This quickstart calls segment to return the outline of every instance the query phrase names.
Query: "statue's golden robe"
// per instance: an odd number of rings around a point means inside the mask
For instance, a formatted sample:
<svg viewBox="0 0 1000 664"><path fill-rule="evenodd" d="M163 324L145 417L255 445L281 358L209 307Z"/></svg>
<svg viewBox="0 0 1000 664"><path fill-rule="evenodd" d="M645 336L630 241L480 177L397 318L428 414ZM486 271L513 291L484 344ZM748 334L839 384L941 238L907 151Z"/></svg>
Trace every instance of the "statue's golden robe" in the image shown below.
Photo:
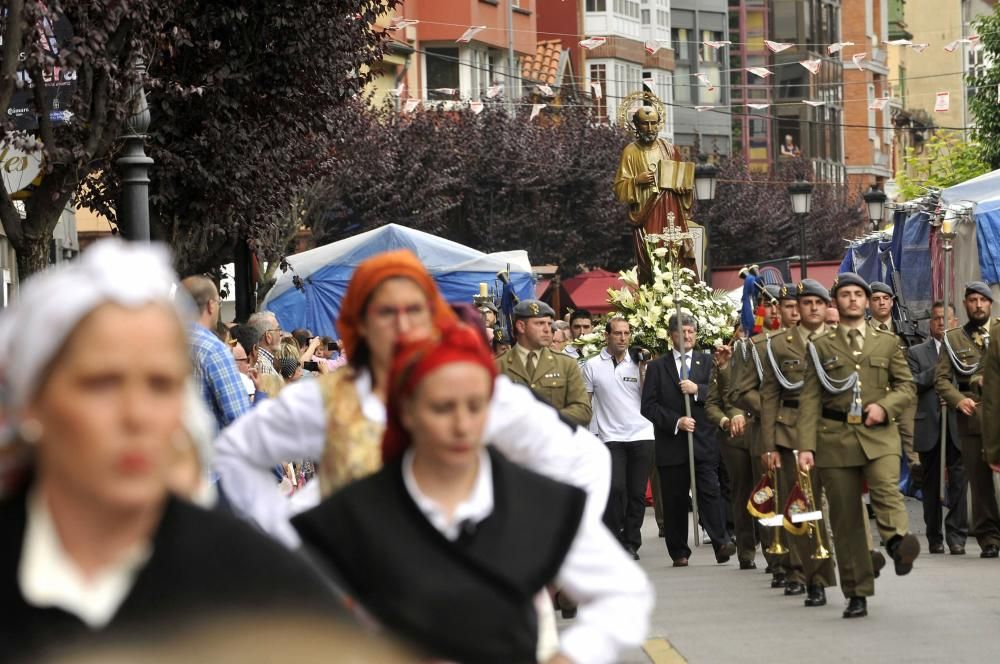
<svg viewBox="0 0 1000 664"><path fill-rule="evenodd" d="M693 198L694 163L682 161L680 153L676 147L662 139L658 140L647 149L637 142L630 143L623 152L613 186L614 194L619 201L628 205L630 222L633 230L633 241L641 283L652 283L651 261L646 250L645 234L661 234L668 225L667 214L673 211L675 225L682 231L686 231ZM637 184L636 177L652 169L656 171L656 182L648 185ZM693 255L693 244L687 240L681 252L682 264L693 262L688 258Z"/></svg>

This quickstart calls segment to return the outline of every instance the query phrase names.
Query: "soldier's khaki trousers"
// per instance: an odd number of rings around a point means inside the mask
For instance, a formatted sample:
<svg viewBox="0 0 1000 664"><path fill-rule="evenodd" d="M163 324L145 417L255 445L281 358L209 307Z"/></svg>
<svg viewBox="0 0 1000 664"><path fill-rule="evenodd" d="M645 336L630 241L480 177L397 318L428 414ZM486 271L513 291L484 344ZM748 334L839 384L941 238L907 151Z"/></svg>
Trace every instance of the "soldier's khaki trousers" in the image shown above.
<svg viewBox="0 0 1000 664"><path fill-rule="evenodd" d="M759 477L760 463L751 456L748 450L731 445L722 444L722 456L729 476L730 488L730 502L733 515L734 534L736 539L737 553L739 561L754 561L755 551L759 539L757 533L759 528L756 519L747 511L747 503L756 482Z"/></svg>
<svg viewBox="0 0 1000 664"><path fill-rule="evenodd" d="M821 468L819 474L825 487L842 590L846 596L868 597L874 594L874 576L869 546L865 532L866 513L860 498L864 482L867 482L878 529L885 542L897 535L903 536L909 532L908 516L898 485L899 479L900 459L898 455L889 455L869 461L865 466Z"/></svg>
<svg viewBox="0 0 1000 664"><path fill-rule="evenodd" d="M971 494L972 506L969 527L969 534L975 537L981 547L992 544L1000 547L1000 514L993 482L993 472L985 460L981 436L967 433L961 436L962 450L962 461L965 468Z"/></svg>
<svg viewBox="0 0 1000 664"><path fill-rule="evenodd" d="M792 534L783 529L782 536L789 551L788 580L809 585L828 587L836 584L836 575L832 557L824 560L815 560L811 558L815 550L815 543L809 533L800 536ZM781 464L778 474L779 482L779 497L782 503L779 507L782 511L794 485L799 478L796 460L793 451L782 447L778 447ZM820 498L823 488L823 483L818 472L811 472L812 488L818 504L811 509L822 510ZM818 522L823 546L830 550L830 543L827 538L825 524Z"/></svg>
<svg viewBox="0 0 1000 664"><path fill-rule="evenodd" d="M763 466L758 451L760 447L759 435L762 433L757 419L747 420L744 436L748 444L748 451L752 458L752 464L753 480L747 495L744 500L742 508L746 512L746 504L749 499L749 493L764 474ZM777 528L761 526L754 518L757 530L757 534L764 557L773 574L787 574L788 568L788 553L779 555L767 553L767 549L771 546Z"/></svg>

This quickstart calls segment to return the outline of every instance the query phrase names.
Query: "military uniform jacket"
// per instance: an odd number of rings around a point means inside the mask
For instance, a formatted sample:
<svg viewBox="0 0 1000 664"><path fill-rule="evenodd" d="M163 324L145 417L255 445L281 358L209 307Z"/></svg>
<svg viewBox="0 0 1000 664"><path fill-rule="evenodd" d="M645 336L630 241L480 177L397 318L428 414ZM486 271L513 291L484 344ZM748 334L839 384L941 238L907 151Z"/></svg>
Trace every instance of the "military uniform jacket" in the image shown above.
<svg viewBox="0 0 1000 664"><path fill-rule="evenodd" d="M966 367L977 366L976 370L970 375L964 375L957 370L944 342L939 356L935 376L935 387L940 396L944 399L950 409L956 409L959 402L968 397L981 402L985 349L985 339L974 339L964 327L947 330L944 335L957 360ZM959 413L959 430L962 435L981 435L980 410L974 417L968 417ZM983 326L989 326L989 321Z"/></svg>
<svg viewBox="0 0 1000 664"><path fill-rule="evenodd" d="M744 415L742 410L732 405L728 400L728 395L732 393L731 380L733 373L733 359L723 367L713 365L705 407L705 412L710 422L717 427L717 438L721 444L742 449L749 448L745 435L734 437L720 426L725 418L732 419L738 415Z"/></svg>
<svg viewBox="0 0 1000 664"><path fill-rule="evenodd" d="M545 348L539 351L533 376L528 376L526 368L515 348L512 348L496 359L497 370L508 377L514 382L527 386L537 396L557 409L562 415L576 423L585 426L589 424L592 414L589 396L585 388L577 361L566 355Z"/></svg>
<svg viewBox="0 0 1000 664"><path fill-rule="evenodd" d="M760 414L760 378L753 352L755 349L758 358L763 359L764 345L769 333L762 332L742 342L742 348L734 349L734 359L739 362L734 379L731 398L730 402L746 411L750 417L757 418Z"/></svg>
<svg viewBox="0 0 1000 664"><path fill-rule="evenodd" d="M982 442L987 463L1000 463L1000 318L996 318L993 323L991 329L991 336L995 341L990 345L984 360L984 379L982 409Z"/></svg>
<svg viewBox="0 0 1000 664"><path fill-rule="evenodd" d="M798 435L796 429L799 413L799 400L801 388L792 390L784 387L775 372L775 365L789 383L800 383L803 379L807 363L810 359L807 346L801 331L797 328L791 328L770 336L770 350L766 341L759 351L764 375L760 389L762 434L760 438L761 453L776 451L777 447L798 449Z"/></svg>
<svg viewBox="0 0 1000 664"><path fill-rule="evenodd" d="M806 365L801 393L797 425L799 451L815 451L817 467L848 467L865 465L867 461L889 455L902 455L901 444L896 419L915 399L915 389L906 359L899 347L895 335L867 327L862 350L856 356L849 345L846 326L842 325L812 340L822 368L833 381L847 379L856 370L860 384L862 409L872 403L880 405L886 412L887 422L870 428L862 424L850 424L846 421L853 399L853 389L836 395L827 391L822 384L811 355Z"/></svg>

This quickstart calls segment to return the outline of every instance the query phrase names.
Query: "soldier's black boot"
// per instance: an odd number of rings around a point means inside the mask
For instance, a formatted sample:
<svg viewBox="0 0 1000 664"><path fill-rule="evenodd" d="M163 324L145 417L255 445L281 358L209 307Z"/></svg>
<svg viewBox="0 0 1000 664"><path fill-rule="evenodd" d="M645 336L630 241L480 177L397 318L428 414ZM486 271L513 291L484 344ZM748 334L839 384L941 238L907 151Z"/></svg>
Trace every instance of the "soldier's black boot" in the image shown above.
<svg viewBox="0 0 1000 664"><path fill-rule="evenodd" d="M887 549L894 561L895 573L900 576L908 574L912 570L913 562L918 556L920 552L920 547L919 540L913 534L907 534L903 536L894 536L887 544Z"/></svg>
<svg viewBox="0 0 1000 664"><path fill-rule="evenodd" d="M784 596L797 596L805 593L806 591L805 585L797 581L787 581L784 591Z"/></svg>
<svg viewBox="0 0 1000 664"><path fill-rule="evenodd" d="M867 616L867 603L865 597L850 597L849 599L847 608L843 611L843 618L855 618Z"/></svg>
<svg viewBox="0 0 1000 664"><path fill-rule="evenodd" d="M807 597L804 601L804 605L807 607L817 607L826 605L826 600L825 587L818 585L810 584L807 588Z"/></svg>
<svg viewBox="0 0 1000 664"><path fill-rule="evenodd" d="M784 588L786 585L786 575L782 573L774 573L771 583L771 588Z"/></svg>

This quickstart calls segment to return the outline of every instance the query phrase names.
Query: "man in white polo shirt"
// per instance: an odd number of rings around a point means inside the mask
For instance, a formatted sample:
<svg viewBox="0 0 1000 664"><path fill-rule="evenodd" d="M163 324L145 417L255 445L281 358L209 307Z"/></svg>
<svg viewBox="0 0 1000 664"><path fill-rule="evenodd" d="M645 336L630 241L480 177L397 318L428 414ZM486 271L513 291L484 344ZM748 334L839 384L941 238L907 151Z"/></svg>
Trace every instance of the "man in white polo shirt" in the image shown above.
<svg viewBox="0 0 1000 664"><path fill-rule="evenodd" d="M604 516L605 523L635 560L640 559L636 551L641 545L641 528L645 512L646 485L650 472L654 442L653 424L640 414L641 388L641 368L629 352L631 337L630 325L625 318L616 317L609 320L606 326L607 344L600 354L586 361L583 367L584 384L591 397L593 416L591 428L610 451L612 460L612 481L608 503Z"/></svg>

